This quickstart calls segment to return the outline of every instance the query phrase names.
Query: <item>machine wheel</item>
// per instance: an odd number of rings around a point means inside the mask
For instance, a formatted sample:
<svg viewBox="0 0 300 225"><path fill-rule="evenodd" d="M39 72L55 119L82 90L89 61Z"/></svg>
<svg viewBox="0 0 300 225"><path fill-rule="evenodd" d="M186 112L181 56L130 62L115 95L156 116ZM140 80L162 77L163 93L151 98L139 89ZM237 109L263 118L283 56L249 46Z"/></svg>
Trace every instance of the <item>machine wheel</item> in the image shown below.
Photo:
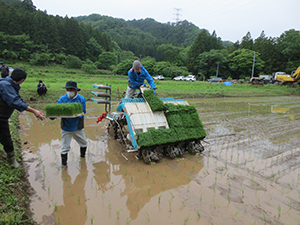
<svg viewBox="0 0 300 225"><path fill-rule="evenodd" d="M175 158L176 156L176 149L178 149L174 146L168 146L166 150L165 149L165 154L169 156L171 158Z"/></svg>
<svg viewBox="0 0 300 225"><path fill-rule="evenodd" d="M151 162L151 157L150 150L142 150L141 154L142 152L142 156L143 160L146 164L150 164Z"/></svg>
<svg viewBox="0 0 300 225"><path fill-rule="evenodd" d="M118 139L119 138L118 131L118 126L116 122L114 121L109 121L108 126L107 125L108 132L114 139Z"/></svg>
<svg viewBox="0 0 300 225"><path fill-rule="evenodd" d="M196 145L195 141L188 143L187 148L188 152L191 154L195 154L199 152L197 149L197 145Z"/></svg>

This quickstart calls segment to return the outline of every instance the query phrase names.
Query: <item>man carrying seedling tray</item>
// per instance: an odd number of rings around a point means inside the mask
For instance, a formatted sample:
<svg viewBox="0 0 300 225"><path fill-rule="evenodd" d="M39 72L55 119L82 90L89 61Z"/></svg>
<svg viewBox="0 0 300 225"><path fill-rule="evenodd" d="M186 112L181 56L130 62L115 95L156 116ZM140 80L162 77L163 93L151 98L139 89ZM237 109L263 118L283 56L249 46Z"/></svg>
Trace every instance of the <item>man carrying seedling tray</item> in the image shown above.
<svg viewBox="0 0 300 225"><path fill-rule="evenodd" d="M86 150L88 145L84 131L84 115L76 117L64 118L62 116L61 123L62 145L61 153L62 165L65 166L67 165L68 153L70 150L70 144L73 137L80 146L80 156L85 158ZM82 105L82 109L83 113L86 113L86 101L84 97L77 93L81 89L77 87L77 83L74 81L67 81L65 88L67 92L65 95L60 97L57 103L59 104L66 103L79 103Z"/></svg>

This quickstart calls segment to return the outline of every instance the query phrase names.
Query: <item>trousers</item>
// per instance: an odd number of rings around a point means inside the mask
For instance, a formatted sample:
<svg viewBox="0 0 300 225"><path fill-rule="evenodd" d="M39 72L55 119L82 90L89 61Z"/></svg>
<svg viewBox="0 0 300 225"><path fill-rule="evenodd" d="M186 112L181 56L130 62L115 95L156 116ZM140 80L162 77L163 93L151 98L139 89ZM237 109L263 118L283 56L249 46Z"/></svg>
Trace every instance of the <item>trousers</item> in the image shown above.
<svg viewBox="0 0 300 225"><path fill-rule="evenodd" d="M10 132L8 120L0 120L0 143L2 144L4 149L6 153L12 153L14 150L13 141L12 141Z"/></svg>
<svg viewBox="0 0 300 225"><path fill-rule="evenodd" d="M62 140L62 145L61 154L67 154L70 150L70 145L72 138L72 136L75 140L80 146L81 147L87 147L88 145L84 131L84 129L80 129L82 130L70 131L61 130Z"/></svg>

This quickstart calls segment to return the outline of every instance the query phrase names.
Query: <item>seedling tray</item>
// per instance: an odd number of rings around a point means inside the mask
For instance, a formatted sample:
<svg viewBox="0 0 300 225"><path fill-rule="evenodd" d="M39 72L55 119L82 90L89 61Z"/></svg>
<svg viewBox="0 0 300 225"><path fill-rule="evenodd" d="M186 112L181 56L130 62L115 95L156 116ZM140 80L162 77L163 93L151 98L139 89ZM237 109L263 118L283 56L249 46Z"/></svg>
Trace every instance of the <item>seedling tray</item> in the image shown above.
<svg viewBox="0 0 300 225"><path fill-rule="evenodd" d="M85 114L82 112L83 113L68 116L62 116L64 115L57 116L53 115L51 116L47 116L45 117L52 118L74 118L79 117Z"/></svg>

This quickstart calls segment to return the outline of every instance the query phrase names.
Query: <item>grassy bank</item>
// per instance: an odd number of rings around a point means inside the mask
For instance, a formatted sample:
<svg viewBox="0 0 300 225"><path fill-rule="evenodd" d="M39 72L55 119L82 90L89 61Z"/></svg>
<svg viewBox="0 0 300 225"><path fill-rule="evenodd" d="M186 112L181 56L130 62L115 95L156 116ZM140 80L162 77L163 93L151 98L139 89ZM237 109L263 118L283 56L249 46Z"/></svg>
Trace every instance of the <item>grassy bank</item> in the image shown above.
<svg viewBox="0 0 300 225"><path fill-rule="evenodd" d="M26 177L25 173L24 168L18 169L14 169L7 163L6 159L6 155L1 144L0 149L0 169L1 173L0 178L0 224L11 225L16 225L14 224L23 225L36 224L31 217L31 213L29 207L29 194L30 186ZM20 137L18 131L18 115L15 111L10 120L10 127L15 150L16 157L19 162L22 157L20 149L21 145Z"/></svg>

